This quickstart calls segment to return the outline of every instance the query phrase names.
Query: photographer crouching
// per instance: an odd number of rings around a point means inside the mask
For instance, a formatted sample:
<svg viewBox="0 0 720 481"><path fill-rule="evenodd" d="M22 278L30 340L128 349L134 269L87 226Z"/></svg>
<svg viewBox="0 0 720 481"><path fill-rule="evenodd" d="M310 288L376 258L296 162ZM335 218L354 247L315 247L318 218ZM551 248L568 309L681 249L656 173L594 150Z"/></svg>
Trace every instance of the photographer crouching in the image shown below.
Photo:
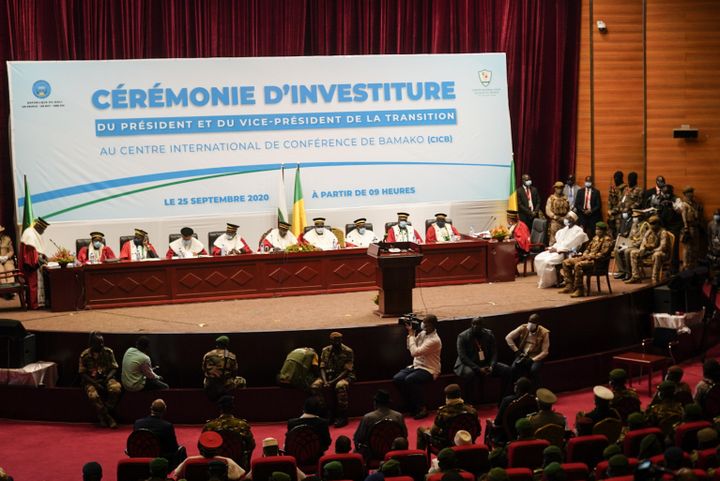
<svg viewBox="0 0 720 481"><path fill-rule="evenodd" d="M413 363L400 371L393 377L393 381L403 397L406 404L412 413L415 419L424 419L428 414L424 398L423 385L431 382L439 376L441 369L441 361L440 357L442 346L440 338L436 331L438 320L434 314L427 314L421 323L415 314L410 314L399 319L399 323L404 325L407 332L406 345L413 359Z"/></svg>

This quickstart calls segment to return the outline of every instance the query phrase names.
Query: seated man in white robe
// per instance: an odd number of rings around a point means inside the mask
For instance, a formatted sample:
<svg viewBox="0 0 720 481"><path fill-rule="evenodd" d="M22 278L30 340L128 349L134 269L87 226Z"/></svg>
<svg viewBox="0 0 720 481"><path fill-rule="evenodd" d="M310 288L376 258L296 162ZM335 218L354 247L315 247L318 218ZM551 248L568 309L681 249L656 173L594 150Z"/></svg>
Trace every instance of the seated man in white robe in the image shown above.
<svg viewBox="0 0 720 481"><path fill-rule="evenodd" d="M281 220L278 220L278 226L270 231L260 242L260 251L268 253L271 252L279 252L283 251L289 247L298 243L296 236L288 230L291 228L291 224Z"/></svg>
<svg viewBox="0 0 720 481"><path fill-rule="evenodd" d="M557 274L555 266L561 264L569 252L580 247L584 243L588 241L588 237L581 227L576 224L577 218L577 214L571 211L565 216L564 221L565 227L557 231L555 238L556 242L541 253L536 256L534 261L535 265L535 270L539 278L538 285L539 288L546 288L555 286L557 282Z"/></svg>
<svg viewBox="0 0 720 481"><path fill-rule="evenodd" d="M426 234L426 243L436 243L453 242L460 239L460 234L454 226L446 221L447 214L443 213L435 213L436 220L428 228Z"/></svg>
<svg viewBox="0 0 720 481"><path fill-rule="evenodd" d="M251 253L252 251L244 239L237 233L239 226L231 223L227 223L225 234L220 236L214 241L212 249L212 256L223 256L245 254Z"/></svg>
<svg viewBox="0 0 720 481"><path fill-rule="evenodd" d="M186 227L181 228L181 237L178 239L170 243L166 256L167 259L171 259L175 257L180 258L189 258L196 257L200 255L207 255L204 245L198 240L193 237L194 232L192 228Z"/></svg>
<svg viewBox="0 0 720 481"><path fill-rule="evenodd" d="M346 248L359 247L367 248L366 247L373 243L379 242L379 240L373 231L366 228L366 218L359 218L354 221L355 227L347 235L345 239Z"/></svg>
<svg viewBox="0 0 720 481"><path fill-rule="evenodd" d="M313 245L316 249L323 250L335 250L339 248L338 240L334 233L325 227L325 218L318 217L313 219L314 224L314 228L303 234L302 238L307 243Z"/></svg>

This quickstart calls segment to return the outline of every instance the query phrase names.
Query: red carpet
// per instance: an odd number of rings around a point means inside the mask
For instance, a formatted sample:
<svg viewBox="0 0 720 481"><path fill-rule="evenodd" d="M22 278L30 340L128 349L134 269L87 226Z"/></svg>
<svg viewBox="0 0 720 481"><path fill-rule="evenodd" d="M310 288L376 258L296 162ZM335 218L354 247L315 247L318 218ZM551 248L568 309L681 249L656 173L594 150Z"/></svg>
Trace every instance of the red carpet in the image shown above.
<svg viewBox="0 0 720 481"><path fill-rule="evenodd" d="M38 423L0 420L0 466L17 481L75 481L81 478L81 466L88 461L98 461L104 468L104 481L114 481L117 461L124 456L125 441L132 427L122 426L116 430L101 429L88 424ZM592 409L592 394L589 388L581 391L562 393L555 409L564 414L572 425L577 411ZM196 442L201 427L177 425L176 429L178 441L186 446L190 455L197 454ZM252 428L258 446L263 438L270 436L283 440L285 431L284 424L254 424ZM685 365L685 381L694 386L701 378L702 371L700 363L696 361ZM432 424L432 416L422 421L407 420L411 447L415 445L417 427ZM347 427L340 429L331 428L333 439L342 434L352 437L359 420L354 418ZM648 401L645 378L635 380L634 388L638 388L644 406ZM494 417L495 406L481 406L480 411L483 427L485 418ZM258 447L254 455L261 455ZM653 381L659 383L659 374Z"/></svg>

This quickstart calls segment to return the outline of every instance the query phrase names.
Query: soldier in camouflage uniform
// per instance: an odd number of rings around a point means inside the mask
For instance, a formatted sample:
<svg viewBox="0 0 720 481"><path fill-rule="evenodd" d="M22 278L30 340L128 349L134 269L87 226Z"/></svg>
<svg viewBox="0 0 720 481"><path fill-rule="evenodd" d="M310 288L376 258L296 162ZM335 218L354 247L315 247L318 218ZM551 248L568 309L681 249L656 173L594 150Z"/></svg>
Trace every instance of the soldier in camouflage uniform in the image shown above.
<svg viewBox="0 0 720 481"><path fill-rule="evenodd" d="M629 280L632 276L630 254L634 248L638 250L643 239L645 232L649 227L649 224L644 220L642 211L635 209L632 213L632 225L627 236L628 242L625 246L618 245L615 249L616 272L614 276L615 279Z"/></svg>
<svg viewBox="0 0 720 481"><path fill-rule="evenodd" d="M610 234L613 238L616 237L619 229L621 206L621 196L626 187L623 181L623 171L616 171L613 175L613 181L610 186L608 197L608 212L607 223L609 227Z"/></svg>
<svg viewBox="0 0 720 481"><path fill-rule="evenodd" d="M570 209L570 205L563 193L564 184L558 181L554 185L554 193L547 199L545 211L550 224L548 230L549 241L547 245L551 245L555 244L555 236L558 230L562 229L564 226L563 221Z"/></svg>
<svg viewBox="0 0 720 481"><path fill-rule="evenodd" d="M229 342L228 336L223 336L216 338L216 348L206 353L203 358L202 365L204 376L204 388L208 398L212 401L216 401L223 395L232 393L236 389L240 387L245 387L246 383L244 378L237 376L238 366L236 355L228 350Z"/></svg>
<svg viewBox="0 0 720 481"><path fill-rule="evenodd" d="M347 413L349 401L348 396L349 384L355 380L354 367L354 355L353 350L342 342L343 338L341 333L333 331L330 335L331 344L323 348L320 358L320 376L311 384L311 390L322 400L322 388L334 387L336 399L335 420L335 427L342 427L348 424Z"/></svg>
<svg viewBox="0 0 720 481"><path fill-rule="evenodd" d="M683 413L683 408L680 402L677 401L674 396L676 386L674 382L665 380L658 385L658 394L659 402L651 406L646 410L645 415L649 425L663 429L663 434L667 435L672 432L673 426L672 421L678 422L682 419Z"/></svg>
<svg viewBox="0 0 720 481"><path fill-rule="evenodd" d="M448 436L448 429L451 425L454 418L459 415L465 413L469 413L477 416L477 411L473 406L465 403L461 396L461 387L457 384L450 384L444 390L446 399L446 403L438 409L433 425L429 428L425 427L418 427L417 434L417 449L426 449L428 441L434 446L440 449L451 446L453 442Z"/></svg>
<svg viewBox="0 0 720 481"><path fill-rule="evenodd" d="M623 422L626 422L628 415L634 412L638 412L642 409L638 394L634 389L626 387L627 373L624 369L612 369L609 374L609 384L614 396L610 403L610 407L616 410L621 416Z"/></svg>
<svg viewBox="0 0 720 481"><path fill-rule="evenodd" d="M101 425L116 429L117 424L110 414L116 405L122 389L121 384L114 378L118 367L112 348L104 347L104 337L98 332L91 332L89 340L90 347L81 352L79 363L79 371L83 388L91 403L96 409Z"/></svg>
<svg viewBox="0 0 720 481"><path fill-rule="evenodd" d="M246 420L233 416L234 401L234 397L230 395L224 395L218 400L218 404L220 411L220 416L207 422L201 431L213 431L217 432L226 431L237 433L242 440L243 448L243 459L236 460L241 467L247 471L249 470L250 460L250 456L256 445L250 426Z"/></svg>
<svg viewBox="0 0 720 481"><path fill-rule="evenodd" d="M607 233L607 224L601 221L596 223L595 235L581 256L574 257L564 260L562 264L562 273L566 287L559 293L572 293L570 297L583 297L585 294L583 282L583 277L584 273L592 269L596 261L602 260L608 258L611 254L613 246L612 238Z"/></svg>
<svg viewBox="0 0 720 481"><path fill-rule="evenodd" d="M628 182L626 188L622 191L620 199L620 205L622 210L629 209L640 209L643 202L643 190L637 183L638 176L636 172L630 172L628 175Z"/></svg>
<svg viewBox="0 0 720 481"><path fill-rule="evenodd" d="M713 214L713 219L707 224L707 248L708 246L707 258L713 270L720 268L720 209L716 209Z"/></svg>
<svg viewBox="0 0 720 481"><path fill-rule="evenodd" d="M545 426L551 424L557 425L565 428L566 424L566 420L563 415L553 410L553 406L558 400L555 394L547 388L538 388L535 394L538 411L527 415L527 419L531 422L533 433Z"/></svg>
<svg viewBox="0 0 720 481"><path fill-rule="evenodd" d="M659 217L654 215L648 219L649 229L646 230L639 248L631 250L630 254L632 274L632 278L624 282L630 284L641 282L641 273L640 269L642 260L651 256L653 261L652 278L652 283L659 283L662 270L662 266L665 259L669 258L672 254L668 232L661 228Z"/></svg>
<svg viewBox="0 0 720 481"><path fill-rule="evenodd" d="M689 269L694 268L697 264L700 245L700 227L703 215L703 206L694 199L694 187L688 186L683 190L684 198L680 205L680 211L683 222L683 228L680 240L684 246L683 257L683 269Z"/></svg>

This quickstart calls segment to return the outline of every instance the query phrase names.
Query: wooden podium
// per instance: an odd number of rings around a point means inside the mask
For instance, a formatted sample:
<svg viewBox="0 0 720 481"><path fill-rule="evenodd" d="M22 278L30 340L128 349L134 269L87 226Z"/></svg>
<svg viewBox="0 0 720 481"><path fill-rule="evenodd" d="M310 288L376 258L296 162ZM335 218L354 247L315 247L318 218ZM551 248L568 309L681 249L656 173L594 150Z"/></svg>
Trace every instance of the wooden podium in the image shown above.
<svg viewBox="0 0 720 481"><path fill-rule="evenodd" d="M412 290L415 286L415 270L423 258L419 245L408 242L399 242L395 243L377 243L369 245L367 254L376 259L377 264L376 277L376 282L379 289L378 308L376 314L382 317L396 317L413 311L412 304Z"/></svg>

